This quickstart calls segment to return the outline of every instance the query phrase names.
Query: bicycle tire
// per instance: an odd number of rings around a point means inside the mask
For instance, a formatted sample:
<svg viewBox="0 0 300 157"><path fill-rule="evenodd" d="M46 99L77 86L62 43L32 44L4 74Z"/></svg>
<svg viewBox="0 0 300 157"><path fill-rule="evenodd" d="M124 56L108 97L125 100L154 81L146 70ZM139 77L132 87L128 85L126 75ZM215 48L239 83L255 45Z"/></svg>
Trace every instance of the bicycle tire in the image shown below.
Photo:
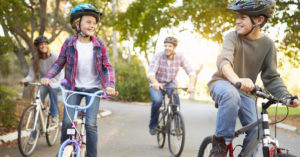
<svg viewBox="0 0 300 157"><path fill-rule="evenodd" d="M56 141L59 134L59 119L60 119L59 115L60 115L58 111L57 123L53 126L51 122L52 121L52 117L51 114L48 114L47 122L46 127L46 139L48 146L53 146Z"/></svg>
<svg viewBox="0 0 300 157"><path fill-rule="evenodd" d="M202 142L199 149L198 153L198 157L208 157L210 153L211 147L212 149L212 144L213 136L209 136L205 138Z"/></svg>
<svg viewBox="0 0 300 157"><path fill-rule="evenodd" d="M169 117L169 121L168 140L169 150L171 154L175 157L179 157L183 151L185 139L185 130L184 121L182 116L179 112L175 111L172 116L171 114ZM178 144L176 140L176 138L178 141ZM174 143L176 142L177 144ZM173 138L174 136L175 138Z"/></svg>
<svg viewBox="0 0 300 157"><path fill-rule="evenodd" d="M76 152L73 145L68 145L64 147L62 151L61 157L76 157Z"/></svg>
<svg viewBox="0 0 300 157"><path fill-rule="evenodd" d="M34 126L34 117L35 117L36 113L36 106L34 105L28 105L23 112L19 123L18 130L18 146L20 153L24 156L28 156L32 154L35 148L39 137L40 131L39 122L39 118L37 121L36 126ZM37 129L33 130L34 127Z"/></svg>
<svg viewBox="0 0 300 157"><path fill-rule="evenodd" d="M157 140L159 148L163 148L165 143L166 134L165 127L166 129L166 124L164 112L165 111L161 110L160 109L158 118L157 135Z"/></svg>

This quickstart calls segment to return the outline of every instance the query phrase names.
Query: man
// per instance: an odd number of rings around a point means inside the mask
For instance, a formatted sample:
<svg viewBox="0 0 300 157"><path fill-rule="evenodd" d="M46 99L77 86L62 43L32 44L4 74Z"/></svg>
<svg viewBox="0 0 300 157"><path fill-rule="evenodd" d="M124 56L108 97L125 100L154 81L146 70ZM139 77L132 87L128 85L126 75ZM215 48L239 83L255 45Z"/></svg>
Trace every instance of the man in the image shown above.
<svg viewBox="0 0 300 157"><path fill-rule="evenodd" d="M164 52L157 53L154 57L150 64L150 66L147 75L150 85L150 92L152 99L151 113L151 117L149 127L149 131L151 135L156 135L156 130L158 123L158 119L159 109L162 103L162 91L159 90L163 88L163 86L168 87L177 87L175 79L180 67L182 67L189 76L190 79L187 92L191 94L194 90L195 77L195 73L185 57L182 54L175 52L178 42L177 38L171 37L167 37L164 41L164 48L165 48ZM176 90L174 91L175 97L175 103L180 105L179 97ZM167 90L168 97L171 93Z"/></svg>

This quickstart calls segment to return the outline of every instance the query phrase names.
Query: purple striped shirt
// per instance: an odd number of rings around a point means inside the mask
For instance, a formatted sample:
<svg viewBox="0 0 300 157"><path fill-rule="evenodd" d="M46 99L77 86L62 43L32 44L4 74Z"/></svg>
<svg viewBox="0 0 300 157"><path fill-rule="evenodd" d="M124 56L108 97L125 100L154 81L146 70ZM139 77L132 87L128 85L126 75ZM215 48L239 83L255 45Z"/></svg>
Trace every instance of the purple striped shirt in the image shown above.
<svg viewBox="0 0 300 157"><path fill-rule="evenodd" d="M150 64L149 69L147 74L149 78L150 75L155 75L155 77L159 83L164 84L172 82L176 83L175 80L175 79L180 67L182 67L188 75L190 75L194 73L193 69L192 68L187 60L183 55L179 53L175 53L174 56L174 60L169 60L168 62L167 57L164 52L161 52L156 54Z"/></svg>
<svg viewBox="0 0 300 157"><path fill-rule="evenodd" d="M67 39L64 43L61 49L59 56L48 71L45 77L50 79L54 77L65 67L65 78L67 81L66 89L70 89L74 90L75 88L75 79L77 74L77 70L76 70L78 62L78 53L76 47L76 42L78 37L77 35ZM105 89L107 86L114 87L114 83L113 68L109 60L109 57L106 46L102 40L96 37L92 36L91 39L93 46L94 54L93 61L96 67L97 73L100 80L101 84Z"/></svg>

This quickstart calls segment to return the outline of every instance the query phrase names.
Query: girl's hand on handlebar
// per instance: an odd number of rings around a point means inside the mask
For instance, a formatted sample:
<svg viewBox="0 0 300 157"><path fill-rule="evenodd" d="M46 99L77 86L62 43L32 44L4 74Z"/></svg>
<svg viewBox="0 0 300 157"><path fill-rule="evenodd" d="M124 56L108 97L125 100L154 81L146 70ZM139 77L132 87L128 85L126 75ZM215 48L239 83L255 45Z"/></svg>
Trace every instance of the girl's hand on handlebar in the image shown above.
<svg viewBox="0 0 300 157"><path fill-rule="evenodd" d="M44 86L50 86L51 80L47 78L42 78L41 80L41 84Z"/></svg>
<svg viewBox="0 0 300 157"><path fill-rule="evenodd" d="M300 100L298 99L294 99L293 102L293 104L289 104L288 107L296 107L300 106Z"/></svg>
<svg viewBox="0 0 300 157"><path fill-rule="evenodd" d="M113 96L117 94L115 93L117 93L113 87L106 87L105 91L108 96Z"/></svg>
<svg viewBox="0 0 300 157"><path fill-rule="evenodd" d="M240 90L241 90L247 93L247 94L251 94L250 93L255 87L255 86L252 80L248 78L241 78L236 82L240 82L241 84Z"/></svg>

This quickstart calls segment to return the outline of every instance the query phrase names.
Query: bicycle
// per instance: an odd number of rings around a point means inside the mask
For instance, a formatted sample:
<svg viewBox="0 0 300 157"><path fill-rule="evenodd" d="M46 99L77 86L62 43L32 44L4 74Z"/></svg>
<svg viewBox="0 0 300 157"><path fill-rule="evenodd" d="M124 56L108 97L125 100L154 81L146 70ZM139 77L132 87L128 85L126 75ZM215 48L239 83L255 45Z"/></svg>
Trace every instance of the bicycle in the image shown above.
<svg viewBox="0 0 300 157"><path fill-rule="evenodd" d="M80 92L69 90L64 89L61 85L59 85L62 95L62 100L64 104L67 108L71 108L75 110L73 121L69 115L68 116L69 118L72 122L72 128L67 129L67 133L70 137L70 138L64 141L61 145L58 153L58 157L85 157L86 151L86 142L85 123L86 109L87 109L92 106L95 97L99 97L102 95L102 99L113 98L111 97L106 95L105 91L100 90L93 93ZM72 105L71 105L67 103L67 99L73 94L77 94L81 95L90 96L91 98L89 102L86 106ZM66 99L66 95L70 93ZM79 125L80 120L81 121L81 125Z"/></svg>
<svg viewBox="0 0 300 157"><path fill-rule="evenodd" d="M168 144L169 150L172 155L172 156L179 157L183 151L185 139L185 130L184 121L182 116L180 112L180 108L179 105L174 103L174 93L173 95L174 90L180 89L187 90L187 88L164 88L163 90L162 88L163 98L163 102L161 107L160 107L158 120L157 133L157 140L159 147L159 148L163 148L165 142L166 134L168 134ZM171 90L170 99L169 97L169 102L166 106L165 98L166 99L167 90Z"/></svg>
<svg viewBox="0 0 300 157"><path fill-rule="evenodd" d="M289 154L289 150L279 147L279 143L276 137L276 124L282 121L288 116L288 111L285 118L278 122L275 119L275 122L270 124L275 124L275 137L271 138L270 134L268 113L267 110L271 105L280 103L284 105L290 104L293 100L298 98L297 96L293 96L283 99L279 99L270 95L270 94L261 88L257 86L251 93L260 98L267 99L267 102L263 102L262 105L261 118L256 121L241 128L234 132L234 138L235 138L249 130L255 127L259 127L255 134L259 136L253 136L250 140L247 146L243 148L241 145L236 145L234 148L232 142L227 145L227 156L234 157L234 151L238 146L242 147L242 151L237 155L240 157L247 157L251 156L253 152L255 152L258 145L261 140L264 147L262 147L263 157L296 157L293 155ZM209 156L212 145L213 136L207 136L202 142L199 149L198 157L207 157ZM242 84L238 83L234 86L239 89ZM216 103L215 105L216 109L218 106ZM287 153L283 153L284 150Z"/></svg>
<svg viewBox="0 0 300 157"><path fill-rule="evenodd" d="M45 134L47 143L50 146L54 145L58 136L59 132L59 113L56 122L54 123L52 122L52 118L53 118L50 113L50 106L49 108L50 102L48 105L44 105L41 100L40 97L40 88L41 84L39 83L31 83L27 82L23 84L25 85L23 86L38 86L38 88L35 93L35 98L31 105L27 106L24 110L21 117L18 127L18 146L19 150L23 156L28 156L32 154L36 146L38 139L41 134Z"/></svg>

